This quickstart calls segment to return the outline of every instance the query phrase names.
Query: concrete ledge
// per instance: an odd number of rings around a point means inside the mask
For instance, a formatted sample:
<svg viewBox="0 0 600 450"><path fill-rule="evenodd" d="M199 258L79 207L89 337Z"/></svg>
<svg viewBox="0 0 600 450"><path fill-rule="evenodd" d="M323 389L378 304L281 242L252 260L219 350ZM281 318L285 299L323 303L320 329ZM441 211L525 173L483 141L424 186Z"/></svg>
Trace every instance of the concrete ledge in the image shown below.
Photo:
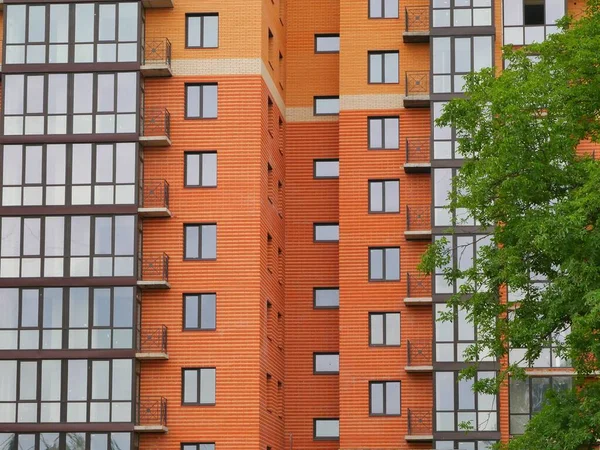
<svg viewBox="0 0 600 450"><path fill-rule="evenodd" d="M430 297L406 297L408 298L404 298L404 301L405 305L410 306L432 305L432 298Z"/></svg>
<svg viewBox="0 0 600 450"><path fill-rule="evenodd" d="M430 95L415 95L413 96L408 96L404 97L403 103L405 108L430 108Z"/></svg>
<svg viewBox="0 0 600 450"><path fill-rule="evenodd" d="M406 240L431 240L431 236L432 234L431 230L419 230L415 231L405 231L404 234Z"/></svg>
<svg viewBox="0 0 600 450"><path fill-rule="evenodd" d="M431 171L431 163L427 162L429 163L405 163L404 165L404 169L405 173L430 173Z"/></svg>
<svg viewBox="0 0 600 450"><path fill-rule="evenodd" d="M157 218L172 217L172 214L169 209L165 207L159 208L144 208L140 207L138 210L138 215L143 218Z"/></svg>
<svg viewBox="0 0 600 450"><path fill-rule="evenodd" d="M169 358L168 354L160 352L154 353L146 352L148 353L136 353L135 355L136 359L143 360L168 360Z"/></svg>
<svg viewBox="0 0 600 450"><path fill-rule="evenodd" d="M166 433L168 432L168 428L166 426L162 425L135 425L134 427L134 431L140 433Z"/></svg>
<svg viewBox="0 0 600 450"><path fill-rule="evenodd" d="M145 8L173 8L174 4L173 5L173 0L142 0L142 3Z"/></svg>
<svg viewBox="0 0 600 450"><path fill-rule="evenodd" d="M405 366L405 371L408 372L420 372L425 373L434 371L433 370L433 366Z"/></svg>
<svg viewBox="0 0 600 450"><path fill-rule="evenodd" d="M166 281L162 280L152 281L138 280L137 282L137 286L142 289L170 289L170 285L171 284Z"/></svg>
<svg viewBox="0 0 600 450"><path fill-rule="evenodd" d="M172 70L170 66L165 63L161 64L145 64L140 67L140 70L143 76L147 78L160 77L172 77Z"/></svg>
<svg viewBox="0 0 600 450"><path fill-rule="evenodd" d="M426 31L409 31L403 32L403 43L426 43L430 41L430 34L428 30Z"/></svg>
<svg viewBox="0 0 600 450"><path fill-rule="evenodd" d="M405 435L405 440L408 442L426 442L433 441L433 435Z"/></svg>
<svg viewBox="0 0 600 450"><path fill-rule="evenodd" d="M171 139L167 136L139 136L139 143L145 147L166 147L171 146Z"/></svg>

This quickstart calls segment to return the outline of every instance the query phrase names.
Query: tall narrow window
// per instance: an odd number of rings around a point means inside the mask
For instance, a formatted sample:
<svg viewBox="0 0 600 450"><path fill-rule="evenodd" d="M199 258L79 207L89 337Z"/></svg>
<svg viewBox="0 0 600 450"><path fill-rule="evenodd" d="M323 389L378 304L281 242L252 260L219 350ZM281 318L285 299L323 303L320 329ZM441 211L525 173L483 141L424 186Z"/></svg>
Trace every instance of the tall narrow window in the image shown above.
<svg viewBox="0 0 600 450"><path fill-rule="evenodd" d="M218 14L215 13L211 14L188 14L186 17L186 46L189 48L214 48L218 47L219 35L219 18Z"/></svg>
<svg viewBox="0 0 600 450"><path fill-rule="evenodd" d="M369 83L378 84L393 84L399 82L399 55L398 51L387 52L385 51L379 51L375 52L369 52Z"/></svg>
<svg viewBox="0 0 600 450"><path fill-rule="evenodd" d="M218 102L218 88L217 84L214 83L210 84L186 84L186 118L200 118L204 119L211 118L217 118Z"/></svg>

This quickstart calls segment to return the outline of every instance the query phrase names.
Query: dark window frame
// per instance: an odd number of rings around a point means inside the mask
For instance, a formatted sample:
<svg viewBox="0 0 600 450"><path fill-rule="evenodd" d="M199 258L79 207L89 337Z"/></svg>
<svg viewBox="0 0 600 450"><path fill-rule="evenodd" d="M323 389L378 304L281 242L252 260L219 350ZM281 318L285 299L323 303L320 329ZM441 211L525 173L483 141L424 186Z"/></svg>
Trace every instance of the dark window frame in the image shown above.
<svg viewBox="0 0 600 450"><path fill-rule="evenodd" d="M319 243L339 243L339 222L316 222L314 223L313 224L313 242L318 244ZM317 228L322 226L329 227L333 226L337 226L338 232L338 239L336 240L325 239L321 240L322 239L317 239Z"/></svg>
<svg viewBox="0 0 600 450"><path fill-rule="evenodd" d="M339 308L339 287L314 287L313 290L313 309L336 310L340 309ZM317 291L321 291L338 291L338 306L318 306L317 303Z"/></svg>
<svg viewBox="0 0 600 450"><path fill-rule="evenodd" d="M201 293L182 293L183 305L183 318L182 331L185 332L192 331L190 332L201 331L216 331L217 317L217 296L216 292L205 292ZM211 328L201 328L202 308L202 297L206 295L215 295L215 327ZM187 302L186 301L188 296L194 296L198 297L198 316L197 318L199 327L195 328L186 327Z"/></svg>
<svg viewBox="0 0 600 450"><path fill-rule="evenodd" d="M215 258L202 258L202 226L215 226L215 232L217 233L217 222L203 222L201 223L183 223L183 261L213 261L217 260L218 236L216 233L215 246ZM196 258L186 256L187 240L187 229L193 227L198 227L198 257Z"/></svg>
<svg viewBox="0 0 600 450"><path fill-rule="evenodd" d="M339 116L339 109L337 113L319 113L317 110L317 104L319 100L338 100L339 103L339 96L314 96L313 99L313 115L316 116Z"/></svg>
<svg viewBox="0 0 600 450"><path fill-rule="evenodd" d="M400 66L399 51L395 50L377 50L375 51L368 51L368 84L372 84L376 85L383 84L400 84ZM386 81L386 60L385 56L389 54L396 54L398 57L398 65L396 68L398 81ZM371 66L372 66L371 57L377 55L382 55L381 67L382 81L372 81Z"/></svg>
<svg viewBox="0 0 600 450"><path fill-rule="evenodd" d="M217 120L219 115L218 111L219 95L218 82L204 82L200 83L184 83L184 120ZM206 86L216 86L217 90L216 107L216 117L203 117L203 110L204 88ZM200 87L199 102L199 116L188 116L188 89L191 87Z"/></svg>
<svg viewBox="0 0 600 450"><path fill-rule="evenodd" d="M369 179L368 182L368 214L400 214L400 179ZM398 211L388 211L385 209L386 201L386 184L392 182L398 182ZM382 184L382 206L381 211L374 211L372 208L371 185L374 184Z"/></svg>
<svg viewBox="0 0 600 450"><path fill-rule="evenodd" d="M184 187L194 189L194 188L211 189L216 189L218 186L218 152L214 150L207 151L184 151ZM204 185L202 176L204 160L203 162L203 156L208 154L212 154L216 155L217 160L215 170L216 168L216 178L217 182L214 186L212 185ZM199 178L200 184L189 184L187 179L188 165L188 157L193 155L199 155Z"/></svg>
<svg viewBox="0 0 600 450"><path fill-rule="evenodd" d="M200 446L203 445L212 445L214 450L216 450L216 443L214 442L182 442L180 445L180 450L184 450L184 447L189 446L195 446L196 450L200 450Z"/></svg>
<svg viewBox="0 0 600 450"><path fill-rule="evenodd" d="M320 356L329 356L334 355L338 357L338 368L339 366L339 352L313 352L313 374L316 375L339 375L339 370L337 371L321 371L317 370L317 357Z"/></svg>
<svg viewBox="0 0 600 450"><path fill-rule="evenodd" d="M96 435L97 434L107 436L107 446L105 450L112 450L111 443L112 434L125 434L129 435L129 447L122 450L133 450L135 449L134 445L137 440L136 433L129 431L89 431L67 432L37 432L12 432L6 433L14 436L13 437L14 441L10 443L9 449L18 448L18 446L13 447L14 443L18 442L18 437L24 435L33 437L35 445L34 449L41 449L41 445L40 442L42 434L51 434L58 435L58 447L55 448L63 449L67 449L67 435L83 435L86 444L85 448L89 448L92 434Z"/></svg>
<svg viewBox="0 0 600 450"><path fill-rule="evenodd" d="M333 51L323 51L318 49L318 40L321 38L332 38L337 37L339 41L340 35L339 33L318 33L314 35L314 53L317 54L339 54L341 50Z"/></svg>
<svg viewBox="0 0 600 450"><path fill-rule="evenodd" d="M220 21L219 12L213 13L185 13L185 49L218 49L220 44ZM210 47L204 46L204 37L205 17L214 17L216 16L218 21L217 36L217 45L214 47ZM201 23L199 32L200 36L200 46L193 46L189 45L190 28L189 21L190 18L197 18L201 18Z"/></svg>
<svg viewBox="0 0 600 450"><path fill-rule="evenodd" d="M400 150L400 123L399 116L369 116L367 119L367 142L368 150L383 151L396 151ZM385 136L386 138L386 132L385 121L391 119L397 119L398 139L398 147L386 147ZM377 147L371 147L371 138L372 122L377 121L381 122L381 146Z"/></svg>
<svg viewBox="0 0 600 450"><path fill-rule="evenodd" d="M398 348L402 346L402 315L400 311L384 311L380 312L379 311L375 312L368 312L369 328L369 347L393 347ZM387 314L398 314L400 327L399 330L399 344L387 344L387 335L386 331L387 325ZM383 316L383 325L382 329L383 337L383 344L377 344L372 342L372 316Z"/></svg>
<svg viewBox="0 0 600 450"><path fill-rule="evenodd" d="M369 271L368 269L369 282L398 282L402 280L401 273L401 250L400 246L377 246L375 247L368 247L368 257ZM387 250L393 250L397 249L399 256L399 270L398 279L386 279L386 256ZM371 265L372 257L372 250L383 250L382 270L383 274L383 278L379 279L372 277L372 263Z"/></svg>
<svg viewBox="0 0 600 450"><path fill-rule="evenodd" d="M400 12L400 8L398 8L398 16L386 16L385 7L385 0L374 0L376 1L380 1L381 3L381 7L382 15L380 16L374 16L372 15L371 4L373 0L369 0L368 9L368 18L371 19L399 19Z"/></svg>
<svg viewBox="0 0 600 450"><path fill-rule="evenodd" d="M181 372L181 406L215 406L217 399L217 372L216 367L182 367ZM202 370L215 370L215 386L214 393L215 401L212 403L201 403L201 384ZM197 402L185 402L185 371L197 371Z"/></svg>
<svg viewBox="0 0 600 450"><path fill-rule="evenodd" d="M313 179L321 180L334 179L339 179L339 159L337 158L326 158L322 159L313 159ZM320 162L337 162L338 164L338 176L318 176L317 173L317 164Z"/></svg>
<svg viewBox="0 0 600 450"><path fill-rule="evenodd" d="M338 423L338 428L339 426L339 418L330 418L332 417L326 418L321 417L317 418L313 418L313 440L324 441L339 441L339 433L337 437L319 437L316 432L317 430L317 422L320 421L337 421Z"/></svg>
<svg viewBox="0 0 600 450"><path fill-rule="evenodd" d="M401 380L375 380L373 381L369 381L369 417L402 417L402 384ZM398 383L399 387L400 401L399 407L400 413L398 414L393 414L387 413L387 383ZM372 388L373 385L383 385L383 413L375 413L371 410L373 409Z"/></svg>

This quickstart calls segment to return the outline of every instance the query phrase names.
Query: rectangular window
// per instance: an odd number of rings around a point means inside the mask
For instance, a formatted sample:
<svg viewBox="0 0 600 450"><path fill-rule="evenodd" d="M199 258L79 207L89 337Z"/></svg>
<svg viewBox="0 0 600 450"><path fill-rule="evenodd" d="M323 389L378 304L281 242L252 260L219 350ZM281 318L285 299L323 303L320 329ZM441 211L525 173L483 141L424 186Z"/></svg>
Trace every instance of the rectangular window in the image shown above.
<svg viewBox="0 0 600 450"><path fill-rule="evenodd" d="M132 438L132 433L115 432L107 433L97 432L71 432L65 433L51 432L33 433L29 432L23 433L0 433L0 438L6 449L19 449L40 450L63 449L72 450L86 448L93 450L109 450L113 449L126 450L130 450L138 447L133 445ZM40 446L35 446L39 439Z"/></svg>
<svg viewBox="0 0 600 450"><path fill-rule="evenodd" d="M369 83L376 84L394 84L399 82L399 51L373 51L368 53L369 59Z"/></svg>
<svg viewBox="0 0 600 450"><path fill-rule="evenodd" d="M401 344L400 335L400 312L396 313L369 313L370 341L370 345L375 346L398 346Z"/></svg>
<svg viewBox="0 0 600 450"><path fill-rule="evenodd" d="M182 373L183 383L182 394L183 392L183 399L182 403L185 405L216 405L216 368L201 368L199 369L183 369Z"/></svg>
<svg viewBox="0 0 600 450"><path fill-rule="evenodd" d="M339 34L315 34L315 53L339 53L340 49L340 39Z"/></svg>
<svg viewBox="0 0 600 450"><path fill-rule="evenodd" d="M217 187L217 152L185 152L185 187Z"/></svg>
<svg viewBox="0 0 600 450"><path fill-rule="evenodd" d="M523 16L524 25L545 25L545 0L523 0L524 11Z"/></svg>
<svg viewBox="0 0 600 450"><path fill-rule="evenodd" d="M399 180L375 180L369 180L369 213L399 213Z"/></svg>
<svg viewBox="0 0 600 450"><path fill-rule="evenodd" d="M388 248L369 248L369 281L400 281L400 248L396 247L390 247Z"/></svg>
<svg viewBox="0 0 600 450"><path fill-rule="evenodd" d="M219 17L217 13L211 14L186 14L186 48L218 48L219 28Z"/></svg>
<svg viewBox="0 0 600 450"><path fill-rule="evenodd" d="M400 395L401 385L400 381L369 381L370 395L370 416L397 416L401 415L401 400Z"/></svg>
<svg viewBox="0 0 600 450"><path fill-rule="evenodd" d="M212 293L210 294L184 294L184 330L216 330L216 294Z"/></svg>
<svg viewBox="0 0 600 450"><path fill-rule="evenodd" d="M339 242L339 224L314 224L314 242Z"/></svg>
<svg viewBox="0 0 600 450"><path fill-rule="evenodd" d="M398 0L369 0L369 18L399 18L398 11Z"/></svg>
<svg viewBox="0 0 600 450"><path fill-rule="evenodd" d="M377 150L378 149L399 149L399 117L369 117L368 123L369 149Z"/></svg>
<svg viewBox="0 0 600 450"><path fill-rule="evenodd" d="M218 104L218 86L215 82L208 84L186 84L186 118L197 118L204 119L217 118Z"/></svg>
<svg viewBox="0 0 600 450"><path fill-rule="evenodd" d="M339 309L339 288L335 288L314 288L313 292L314 302L314 309Z"/></svg>
<svg viewBox="0 0 600 450"><path fill-rule="evenodd" d="M313 370L315 374L339 374L339 353L313 353L313 362L314 366Z"/></svg>
<svg viewBox="0 0 600 450"><path fill-rule="evenodd" d="M215 443L182 443L181 446L181 450L215 450Z"/></svg>
<svg viewBox="0 0 600 450"><path fill-rule="evenodd" d="M185 233L184 237L185 243L184 242L185 250L184 259L207 260L216 259L217 253L217 224L194 224L192 225L184 225L184 229Z"/></svg>
<svg viewBox="0 0 600 450"><path fill-rule="evenodd" d="M313 425L314 429L314 433L313 434L314 440L339 440L339 418L324 418L322 419L314 419Z"/></svg>
<svg viewBox="0 0 600 450"><path fill-rule="evenodd" d="M441 0L434 0L433 5L432 25L434 28L449 27L492 26L492 4L491 0L464 0L456 1L452 3Z"/></svg>
<svg viewBox="0 0 600 450"><path fill-rule="evenodd" d="M314 97L314 115L338 115L340 110L339 97Z"/></svg>
<svg viewBox="0 0 600 450"><path fill-rule="evenodd" d="M339 178L339 160L335 159L329 160L314 160L314 178L316 179L320 178L325 179Z"/></svg>

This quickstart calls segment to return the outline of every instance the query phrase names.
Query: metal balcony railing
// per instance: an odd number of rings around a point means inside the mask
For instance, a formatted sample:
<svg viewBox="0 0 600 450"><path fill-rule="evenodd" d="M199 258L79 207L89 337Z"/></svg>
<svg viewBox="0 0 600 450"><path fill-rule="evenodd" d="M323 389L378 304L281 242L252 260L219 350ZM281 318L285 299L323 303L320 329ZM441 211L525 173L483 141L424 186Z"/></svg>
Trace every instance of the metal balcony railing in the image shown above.
<svg viewBox="0 0 600 450"><path fill-rule="evenodd" d="M147 327L139 329L138 336L137 351L140 353L160 353L167 354L167 327L163 325L156 327Z"/></svg>
<svg viewBox="0 0 600 450"><path fill-rule="evenodd" d="M407 285L407 298L423 297L431 297L431 276L425 275L424 275L417 272L413 273L406 273Z"/></svg>
<svg viewBox="0 0 600 450"><path fill-rule="evenodd" d="M430 142L429 138L423 137L406 137L406 163L430 163Z"/></svg>
<svg viewBox="0 0 600 450"><path fill-rule="evenodd" d="M145 137L163 137L170 138L170 127L171 123L170 118L170 114L167 108L143 108L140 115L141 127L141 135Z"/></svg>
<svg viewBox="0 0 600 450"><path fill-rule="evenodd" d="M408 408L408 435L431 435L433 427L432 426L432 414L431 410L417 410Z"/></svg>
<svg viewBox="0 0 600 450"><path fill-rule="evenodd" d="M414 6L412 7L405 7L405 32L424 32L429 31L429 6Z"/></svg>
<svg viewBox="0 0 600 450"><path fill-rule="evenodd" d="M145 208L169 208L169 184L166 180L158 179L144 179L140 185L140 207Z"/></svg>
<svg viewBox="0 0 600 450"><path fill-rule="evenodd" d="M141 397L138 401L136 412L136 425L143 426L160 426L167 427L167 399L163 397Z"/></svg>
<svg viewBox="0 0 600 450"><path fill-rule="evenodd" d="M143 43L142 54L143 60L141 65L162 65L171 66L171 42L166 38L156 38L152 39L148 39Z"/></svg>
<svg viewBox="0 0 600 450"><path fill-rule="evenodd" d="M152 254L145 253L139 255L139 265L138 263L139 271L139 280L146 281L155 281L168 282L168 273L169 257L166 253Z"/></svg>
<svg viewBox="0 0 600 450"><path fill-rule="evenodd" d="M425 96L429 95L430 91L429 80L429 71L406 71L405 76L406 96Z"/></svg>
<svg viewBox="0 0 600 450"><path fill-rule="evenodd" d="M425 205L421 206L406 206L406 227L407 231L422 231L431 229L431 209L429 205Z"/></svg>
<svg viewBox="0 0 600 450"><path fill-rule="evenodd" d="M432 366L432 345L431 341L423 340L407 340L407 358L408 366Z"/></svg>

